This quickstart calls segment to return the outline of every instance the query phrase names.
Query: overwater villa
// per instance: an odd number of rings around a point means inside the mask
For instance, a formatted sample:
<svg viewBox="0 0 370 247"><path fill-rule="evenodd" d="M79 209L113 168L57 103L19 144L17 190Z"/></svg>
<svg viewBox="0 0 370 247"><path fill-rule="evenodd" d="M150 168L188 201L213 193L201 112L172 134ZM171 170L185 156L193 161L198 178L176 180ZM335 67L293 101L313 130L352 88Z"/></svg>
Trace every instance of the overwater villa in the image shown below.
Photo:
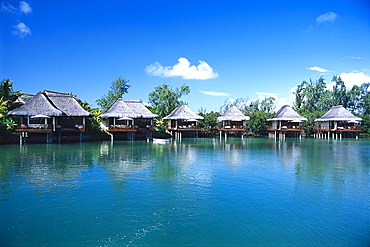
<svg viewBox="0 0 370 247"><path fill-rule="evenodd" d="M174 138L180 138L184 135L192 137L197 137L200 130L199 122L197 121L204 119L203 117L197 114L193 111L185 104L181 104L176 108L167 116L162 119L164 120L168 120L167 129L170 133L176 137Z"/></svg>
<svg viewBox="0 0 370 247"><path fill-rule="evenodd" d="M315 133L315 137L322 138L331 138L354 137L358 138L358 133L361 132L360 124L361 118L354 115L342 106L342 105L338 105L333 107L321 117L314 120L320 124L314 129Z"/></svg>
<svg viewBox="0 0 370 247"><path fill-rule="evenodd" d="M293 110L291 106L285 105L280 108L278 112L272 117L266 120L271 122L273 125L266 127L269 133L269 137L273 137L275 138L278 136L282 138L289 137L301 137L304 131L302 124L302 122L307 121L307 118L303 117Z"/></svg>
<svg viewBox="0 0 370 247"><path fill-rule="evenodd" d="M225 138L227 138L227 135L229 131L236 131L240 133L243 137L242 133L247 130L246 129L246 121L250 120L250 116L245 116L235 105L229 108L225 113L217 118L217 122L222 122L222 126L220 128L219 126L220 136L221 139L223 133L225 134Z"/></svg>
<svg viewBox="0 0 370 247"><path fill-rule="evenodd" d="M62 136L72 136L77 134L82 141L82 133L85 132L85 124L86 118L94 115L83 109L81 106L73 96L69 94L47 90L44 91L40 92L33 96L18 108L11 110L7 115L19 116L19 123L16 128L16 131L20 133L20 142L23 142L23 138L29 135L39 135L46 132L46 142L52 142L53 136L57 136L59 141L60 141ZM57 133L57 135L52 134Z"/></svg>
<svg viewBox="0 0 370 247"><path fill-rule="evenodd" d="M119 99L113 103L113 104L108 110L99 116L101 120L101 128L109 133L111 137L111 140L113 140L114 135L124 134L126 138L131 140L135 139L135 134L138 132L142 132L148 137L152 137L153 125L153 120L159 116L154 114L141 103L143 102L132 100L125 100Z"/></svg>

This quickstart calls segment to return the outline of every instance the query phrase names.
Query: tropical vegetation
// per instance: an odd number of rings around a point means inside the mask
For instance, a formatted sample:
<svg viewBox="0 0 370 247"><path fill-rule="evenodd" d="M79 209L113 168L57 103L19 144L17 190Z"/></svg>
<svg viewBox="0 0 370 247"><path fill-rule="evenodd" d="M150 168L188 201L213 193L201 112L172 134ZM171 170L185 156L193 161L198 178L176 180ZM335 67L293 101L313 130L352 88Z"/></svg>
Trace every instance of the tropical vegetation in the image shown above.
<svg viewBox="0 0 370 247"><path fill-rule="evenodd" d="M332 106L341 105L354 114L362 118L362 135L370 135L370 83L364 83L359 86L355 85L351 88L346 88L342 79L338 76L334 76L328 86L322 76L316 80L302 81L295 89L293 93L295 97L293 104L293 109L309 120L303 123L306 134L311 134L313 129L317 124L314 120L320 117L328 111ZM242 97L235 100L226 100L218 112L213 111L209 112L201 108L198 113L205 118L199 121L203 135L208 136L213 136L218 133L217 129L221 123L216 119L230 107L234 105L244 114L251 118L247 123L247 132L251 135L266 135L268 124L266 120L274 115L276 106L276 99L272 97L252 101ZM148 107L151 111L159 116L155 123L154 129L159 132L166 132L165 123L162 118L170 113L179 105L187 102L180 99L190 93L190 87L186 85L173 89L165 83L156 87L148 96ZM111 84L109 91L99 99L95 101L100 108L94 108L85 101L78 100L81 106L86 110L95 115L87 122L87 131L95 137L99 138L105 134L101 130L98 116L105 111L118 99L123 97L131 86L128 78L117 77ZM13 141L15 136L15 119L7 114L12 107L12 103L20 96L25 95L20 91L14 91L12 81L8 79L4 79L0 85L0 143L4 143Z"/></svg>

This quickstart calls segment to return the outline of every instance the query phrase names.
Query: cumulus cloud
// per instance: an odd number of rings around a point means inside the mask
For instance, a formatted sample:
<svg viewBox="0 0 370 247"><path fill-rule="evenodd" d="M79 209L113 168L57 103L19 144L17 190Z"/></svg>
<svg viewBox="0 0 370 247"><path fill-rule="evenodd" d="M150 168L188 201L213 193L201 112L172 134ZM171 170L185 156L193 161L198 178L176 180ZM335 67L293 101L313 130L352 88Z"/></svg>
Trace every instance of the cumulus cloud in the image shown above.
<svg viewBox="0 0 370 247"><path fill-rule="evenodd" d="M32 12L32 8L31 7L27 2L23 1L21 1L19 5L19 9L21 13L27 14Z"/></svg>
<svg viewBox="0 0 370 247"><path fill-rule="evenodd" d="M28 35L31 35L31 31L29 27L26 26L23 22L19 22L17 25L13 26L14 30L12 32L13 34L22 38L23 38Z"/></svg>
<svg viewBox="0 0 370 247"><path fill-rule="evenodd" d="M199 65L195 66L190 64L190 62L185 58L181 57L178 59L178 63L173 66L164 66L157 62L154 63L146 67L146 72L152 76L169 77L182 77L182 79L192 79L203 80L217 78L218 74L209 64L204 61L199 61Z"/></svg>
<svg viewBox="0 0 370 247"><path fill-rule="evenodd" d="M314 66L307 69L309 69L310 70L319 72L324 73L325 72L329 72L329 71L323 68L317 67L318 66Z"/></svg>
<svg viewBox="0 0 370 247"><path fill-rule="evenodd" d="M316 18L316 22L320 24L320 23L329 22L333 22L337 19L338 15L336 13L332 12L329 12L325 13Z"/></svg>
<svg viewBox="0 0 370 247"><path fill-rule="evenodd" d="M229 96L230 94L222 92L209 91L205 91L199 90L199 92L200 92L207 95L214 96Z"/></svg>
<svg viewBox="0 0 370 247"><path fill-rule="evenodd" d="M341 73L340 76L344 83L347 89L350 89L355 85L359 86L363 84L364 83L370 83L370 76L365 75L363 72L352 72L348 73Z"/></svg>
<svg viewBox="0 0 370 247"><path fill-rule="evenodd" d="M16 15L24 14L28 14L32 12L32 8L31 7L27 2L23 1L22 0L19 4L19 8L17 8L8 3L2 2L1 7L1 11L12 14L18 14Z"/></svg>

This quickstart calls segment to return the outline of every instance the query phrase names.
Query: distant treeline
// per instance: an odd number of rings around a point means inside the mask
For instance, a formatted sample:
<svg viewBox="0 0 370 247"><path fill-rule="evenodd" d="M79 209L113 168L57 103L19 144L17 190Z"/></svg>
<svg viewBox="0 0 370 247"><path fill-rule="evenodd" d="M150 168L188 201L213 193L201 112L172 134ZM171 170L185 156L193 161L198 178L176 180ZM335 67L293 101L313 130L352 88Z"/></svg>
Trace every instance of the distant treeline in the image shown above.
<svg viewBox="0 0 370 247"><path fill-rule="evenodd" d="M370 135L370 94L369 89L370 83L364 83L360 86L354 85L351 89L347 89L341 78L337 76L332 77L330 89L322 77L316 80L303 81L298 85L293 93L295 97L293 104L293 109L309 120L303 123L306 133L310 134L315 126L314 119L319 118L332 107L338 105L342 105L349 111L363 119L361 126L363 135ZM221 124L215 120L233 104L246 115L250 117L247 126L247 131L253 135L265 135L268 123L265 121L274 115L276 108L276 99L271 96L262 100L250 101L246 98L239 98L234 101L225 101L221 107L219 112L207 112L202 107L198 113L205 118L199 122L203 131L203 135L212 136L216 134L215 129ZM186 84L173 90L168 84L163 84L158 86L148 95L149 109L160 117L156 122L156 129L163 132L165 123L161 119L168 114L179 105L186 102L182 101L181 97L190 93L190 88ZM94 108L85 101L78 100L82 107L94 114L94 116L88 123L87 131L96 136L102 135L99 125L99 119L96 117L109 108L118 98L122 98L124 94L127 94L130 87L128 78L117 77L111 84L110 89L106 95L96 101L100 108ZM11 142L14 138L17 118L7 115L8 111L11 110L12 104L18 97L25 94L21 91L13 91L13 81L5 79L1 82L0 89L0 143Z"/></svg>

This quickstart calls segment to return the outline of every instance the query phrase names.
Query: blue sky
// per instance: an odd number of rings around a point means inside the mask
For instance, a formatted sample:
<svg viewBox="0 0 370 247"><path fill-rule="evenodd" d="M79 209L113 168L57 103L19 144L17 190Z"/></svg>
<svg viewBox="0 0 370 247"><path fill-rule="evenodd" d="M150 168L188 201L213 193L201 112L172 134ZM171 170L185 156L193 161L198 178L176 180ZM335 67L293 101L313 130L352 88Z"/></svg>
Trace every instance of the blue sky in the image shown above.
<svg viewBox="0 0 370 247"><path fill-rule="evenodd" d="M14 89L29 93L36 93L45 89L74 93L80 98L95 106L95 101L103 96L109 89L111 82L119 76L128 77L132 86L123 99L137 99L147 102L149 93L157 86L166 83L175 88L185 84L190 86L191 93L183 98L195 112L202 108L208 111L214 110L218 111L225 101L243 97L253 100L268 96L275 96L278 106L292 102L293 96L291 90L304 80L317 79L322 75L329 85L332 75L341 75L348 87L370 81L370 4L364 0L340 1L221 1L215 0L161 1L120 0L106 1L60 1L20 1L10 0L1 2L1 58L0 71L1 79L9 78L14 81Z"/></svg>

